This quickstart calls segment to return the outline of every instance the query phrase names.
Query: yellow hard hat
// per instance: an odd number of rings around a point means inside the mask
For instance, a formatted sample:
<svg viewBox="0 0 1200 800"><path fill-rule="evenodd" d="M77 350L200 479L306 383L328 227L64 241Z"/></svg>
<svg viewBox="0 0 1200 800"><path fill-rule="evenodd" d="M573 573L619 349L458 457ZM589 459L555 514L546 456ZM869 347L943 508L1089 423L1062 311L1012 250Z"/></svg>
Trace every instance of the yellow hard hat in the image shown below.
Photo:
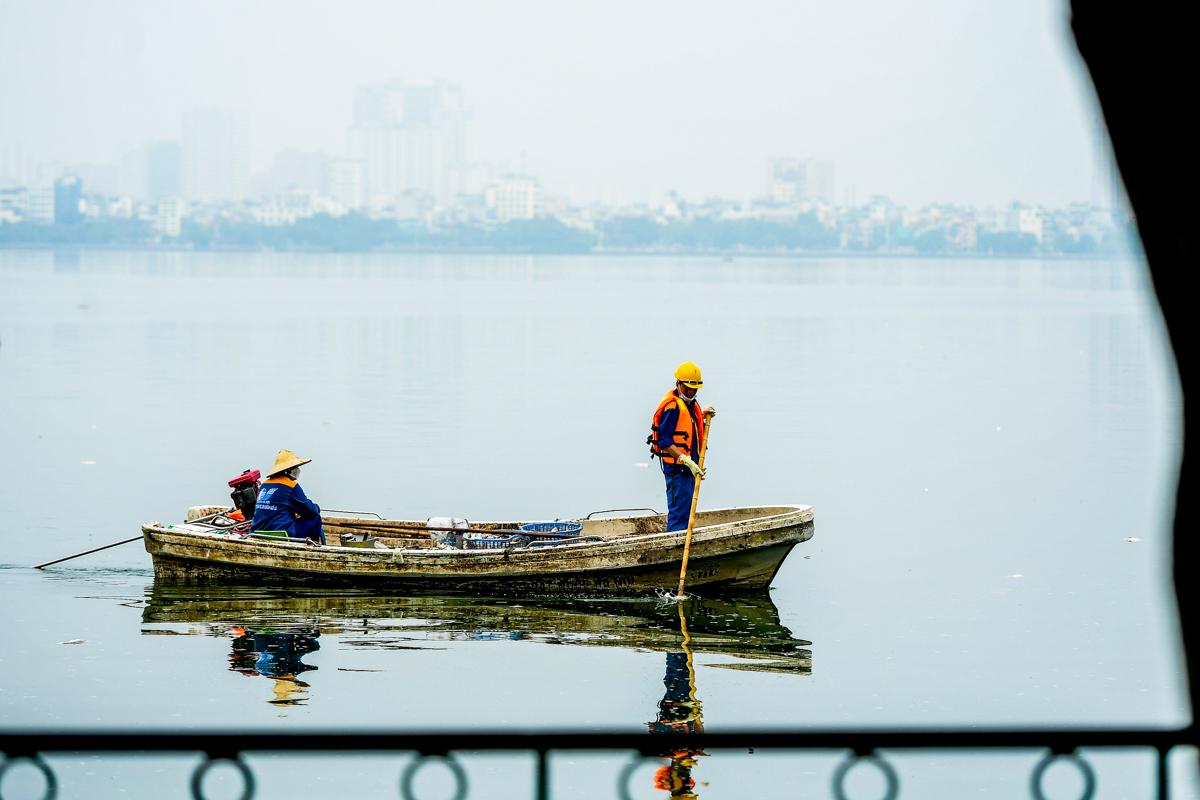
<svg viewBox="0 0 1200 800"><path fill-rule="evenodd" d="M274 465L270 472L268 472L267 477L271 477L291 469L311 462L311 459L303 459L287 449L281 449L276 456Z"/></svg>
<svg viewBox="0 0 1200 800"><path fill-rule="evenodd" d="M695 363L688 361L680 365L675 372L675 379L678 381L691 388L700 388L703 384L700 368Z"/></svg>

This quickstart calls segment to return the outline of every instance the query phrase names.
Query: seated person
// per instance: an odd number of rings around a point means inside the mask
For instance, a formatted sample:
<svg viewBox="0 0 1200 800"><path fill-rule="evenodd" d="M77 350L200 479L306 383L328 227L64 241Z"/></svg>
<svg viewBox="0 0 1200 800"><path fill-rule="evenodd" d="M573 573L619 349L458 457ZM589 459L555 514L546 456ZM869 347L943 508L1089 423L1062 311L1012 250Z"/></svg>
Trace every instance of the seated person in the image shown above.
<svg viewBox="0 0 1200 800"><path fill-rule="evenodd" d="M289 450L280 450L276 457L275 463L259 491L253 517L252 532L265 531L285 531L290 538L301 542L307 540L319 544L325 544L319 506L309 499L297 482L302 464L310 463L311 459L302 459Z"/></svg>

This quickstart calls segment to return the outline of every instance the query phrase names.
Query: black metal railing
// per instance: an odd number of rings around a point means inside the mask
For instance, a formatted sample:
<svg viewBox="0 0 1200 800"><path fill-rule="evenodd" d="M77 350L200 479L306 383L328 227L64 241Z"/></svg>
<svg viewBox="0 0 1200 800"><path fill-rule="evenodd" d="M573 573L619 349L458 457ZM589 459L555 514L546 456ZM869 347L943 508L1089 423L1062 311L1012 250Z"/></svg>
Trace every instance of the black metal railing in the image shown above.
<svg viewBox="0 0 1200 800"><path fill-rule="evenodd" d="M1144 796L1167 800L1171 797L1167 757L1174 748L1200 745L1196 727L1169 730L1123 729L870 730L737 731L694 733L580 732L525 731L455 732L314 731L310 732L92 732L54 733L9 731L0 733L0 749L6 757L0 767L0 800L4 799L3 785L10 768L25 762L42 773L44 799L58 796L58 778L43 756L52 754L81 753L135 754L198 753L204 756L191 774L190 796L203 799L205 778L211 768L226 761L242 776L241 798L254 798L257 787L254 773L242 757L251 753L416 753L398 775L398 797L415 800L416 775L427 765L440 761L452 775L456 800L471 796L467 772L455 757L455 753L524 752L536 754L532 795L537 800L550 798L550 755L565 752L632 752L632 758L618 773L615 797L630 798L629 778L648 759L664 759L664 753L710 753L714 751L747 751L842 752L846 754L830 775L830 797L847 799L847 775L867 764L881 773L885 799L901 797L902 777L886 755L895 751L1035 752L1029 779L1029 796L1038 800L1046 797L1042 779L1054 763L1071 763L1081 775L1081 800L1095 797L1099 781L1083 750L1152 750L1156 755L1154 777Z"/></svg>

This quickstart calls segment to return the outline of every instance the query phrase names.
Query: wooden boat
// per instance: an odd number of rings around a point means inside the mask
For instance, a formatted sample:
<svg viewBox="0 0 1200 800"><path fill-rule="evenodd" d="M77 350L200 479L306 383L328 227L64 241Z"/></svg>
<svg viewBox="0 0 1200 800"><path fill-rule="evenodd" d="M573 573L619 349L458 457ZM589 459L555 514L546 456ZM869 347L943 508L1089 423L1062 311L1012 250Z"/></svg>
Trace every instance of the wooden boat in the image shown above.
<svg viewBox="0 0 1200 800"><path fill-rule="evenodd" d="M372 534L375 547L315 546L285 540L271 541L244 538L204 518L223 509L214 506L189 508L189 522L169 524L152 521L141 528L157 577L179 579L251 579L258 581L383 585L423 591L495 594L634 594L673 589L678 581L685 537L683 531L665 532L663 515L584 519L579 538L541 547L498 546L487 549L456 549L436 546L419 521L367 520L359 517L323 516L327 541L337 543L343 533ZM686 575L689 592L765 591L793 546L813 536L812 507L792 505L698 511ZM472 523L471 529L504 532L519 529L520 522Z"/></svg>

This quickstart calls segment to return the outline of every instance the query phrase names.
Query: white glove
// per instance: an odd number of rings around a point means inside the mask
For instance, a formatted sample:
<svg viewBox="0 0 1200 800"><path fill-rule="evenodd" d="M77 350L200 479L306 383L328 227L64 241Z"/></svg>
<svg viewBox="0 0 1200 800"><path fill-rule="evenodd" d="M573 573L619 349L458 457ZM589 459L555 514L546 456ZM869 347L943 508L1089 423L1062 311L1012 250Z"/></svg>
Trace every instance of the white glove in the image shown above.
<svg viewBox="0 0 1200 800"><path fill-rule="evenodd" d="M677 458L677 462L688 468L692 472L693 476L698 478L703 479L705 475L705 470L698 465L691 457L685 454L682 454Z"/></svg>
<svg viewBox="0 0 1200 800"><path fill-rule="evenodd" d="M710 417L715 417L717 413L715 408L709 404L704 410L704 415Z"/></svg>

